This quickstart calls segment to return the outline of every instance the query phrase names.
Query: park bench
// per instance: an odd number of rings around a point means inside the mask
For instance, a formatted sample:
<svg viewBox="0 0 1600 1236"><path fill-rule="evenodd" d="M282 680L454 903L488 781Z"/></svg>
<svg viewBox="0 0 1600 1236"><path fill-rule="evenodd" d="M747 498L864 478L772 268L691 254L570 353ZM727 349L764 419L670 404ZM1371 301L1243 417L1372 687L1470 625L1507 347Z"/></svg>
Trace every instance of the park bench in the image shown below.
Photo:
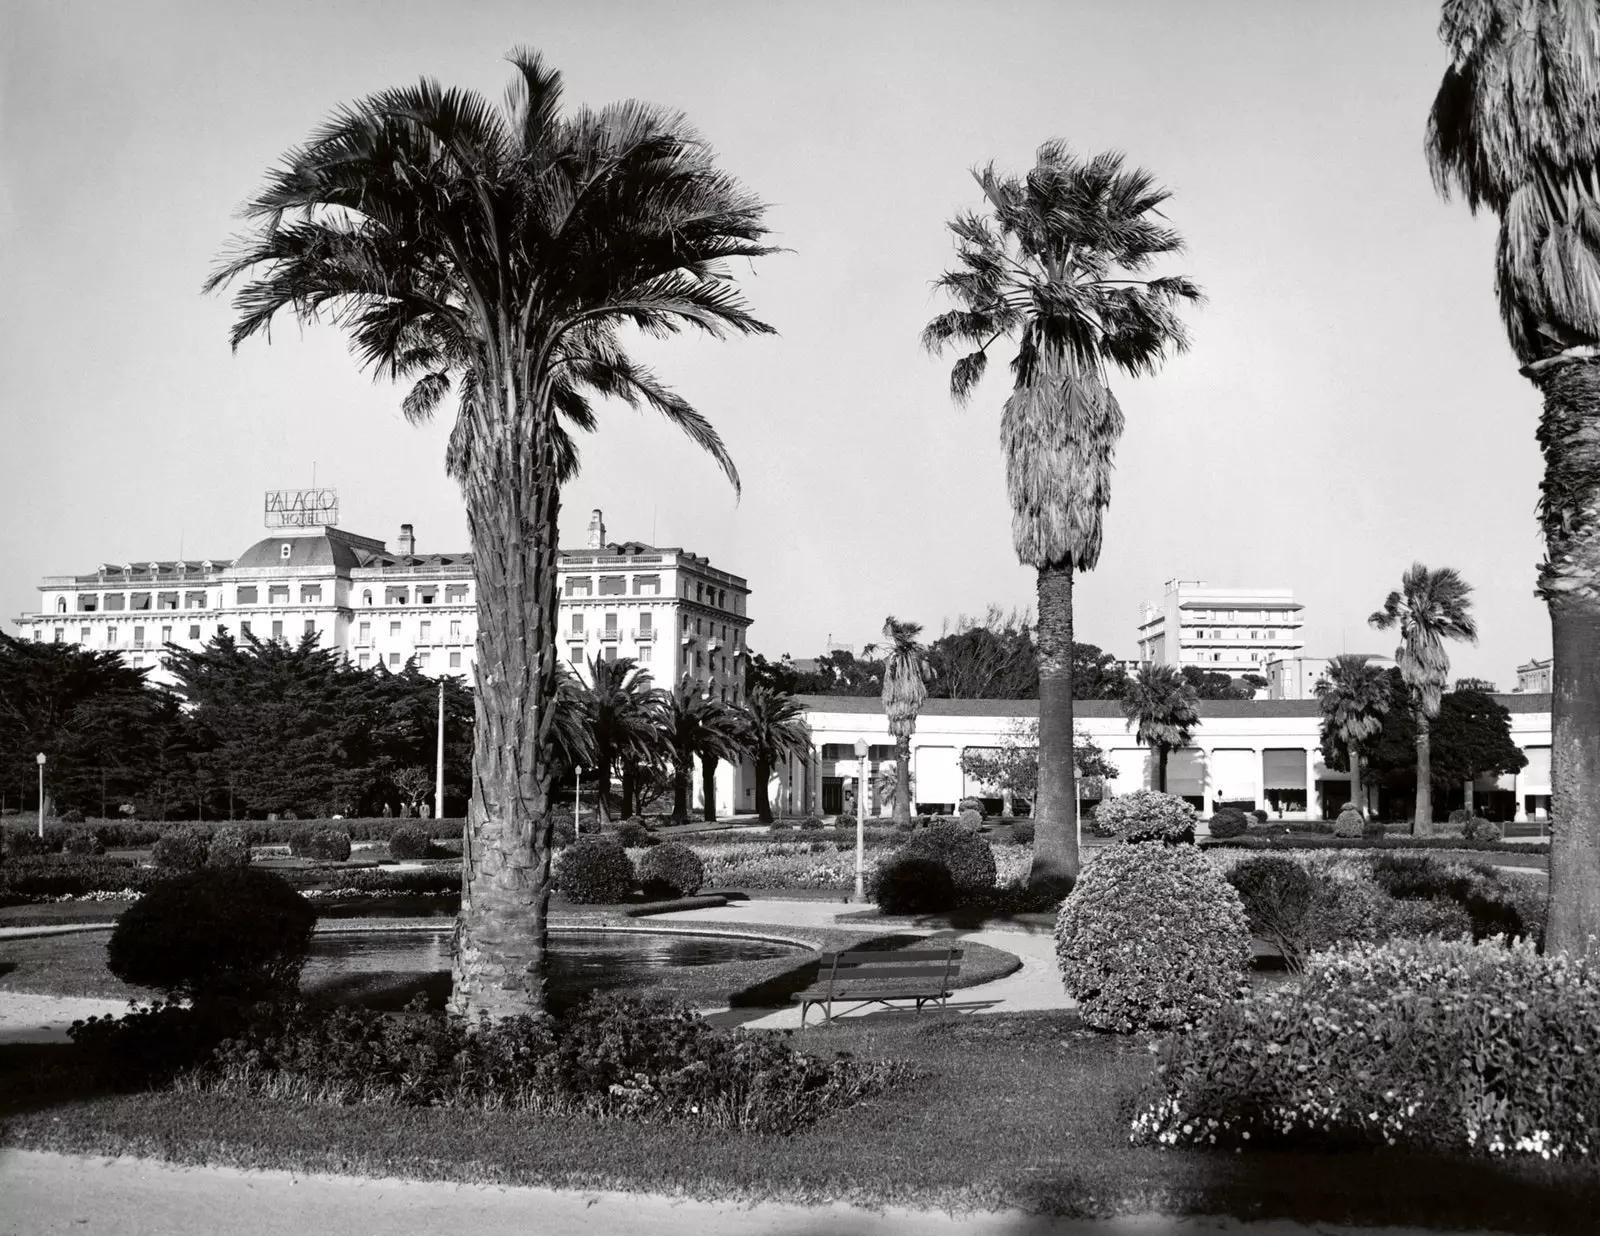
<svg viewBox="0 0 1600 1236"><path fill-rule="evenodd" d="M963 950L954 946L886 951L842 951L823 954L816 984L792 997L801 1004L803 1028L810 1006L822 1005L826 1022L831 1023L833 1001L854 1002L855 1009L877 1003L890 1009L892 1001L914 1001L918 1013L924 1004L937 1001L944 1007L960 969Z"/></svg>

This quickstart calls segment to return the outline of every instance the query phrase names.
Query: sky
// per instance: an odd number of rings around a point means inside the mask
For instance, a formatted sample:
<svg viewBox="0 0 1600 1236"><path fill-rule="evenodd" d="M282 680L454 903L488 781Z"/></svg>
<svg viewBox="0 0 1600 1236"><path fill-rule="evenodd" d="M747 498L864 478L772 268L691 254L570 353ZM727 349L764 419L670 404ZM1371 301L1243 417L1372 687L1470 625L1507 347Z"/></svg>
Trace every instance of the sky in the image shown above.
<svg viewBox="0 0 1600 1236"><path fill-rule="evenodd" d="M742 498L699 450L651 414L608 407L563 498L563 543L581 545L591 509L603 508L609 538L685 547L750 580L751 649L773 657L874 640L887 614L939 631L962 614L1033 605L1035 574L1015 558L997 431L1007 372L999 363L965 409L948 398L948 364L920 350L919 329L946 306L931 286L953 257L948 218L979 203L972 167L1024 171L1041 141L1061 137L1085 155L1118 148L1173 192L1166 211L1189 245L1165 270L1197 279L1209 299L1189 316L1194 345L1153 377L1112 381L1126 416L1099 566L1076 585L1077 637L1131 658L1140 607L1174 577L1228 587L1291 588L1304 606L1305 653L1392 652L1395 637L1365 626L1411 561L1456 567L1473 586L1479 645L1451 647L1453 672L1515 686L1515 665L1551 652L1547 613L1535 598L1538 394L1519 374L1500 327L1491 281L1495 223L1436 196L1423 155L1424 120L1445 64L1434 0L969 3L433 2L118 3L7 0L0 10L0 627L35 609L40 578L155 557L234 558L262 536L263 491L318 483L339 489L342 527L391 542L409 521L423 553L468 547L461 495L442 468L449 418L419 430L399 415L400 391L359 371L335 326L282 327L230 352L228 298L200 294L246 197L337 105L426 75L498 98L511 76L503 54L528 44L563 71L569 104L637 97L683 110L713 146L723 167L763 198L779 253L735 271L754 311L780 332L772 338L654 342L639 352L719 428L743 474Z"/></svg>

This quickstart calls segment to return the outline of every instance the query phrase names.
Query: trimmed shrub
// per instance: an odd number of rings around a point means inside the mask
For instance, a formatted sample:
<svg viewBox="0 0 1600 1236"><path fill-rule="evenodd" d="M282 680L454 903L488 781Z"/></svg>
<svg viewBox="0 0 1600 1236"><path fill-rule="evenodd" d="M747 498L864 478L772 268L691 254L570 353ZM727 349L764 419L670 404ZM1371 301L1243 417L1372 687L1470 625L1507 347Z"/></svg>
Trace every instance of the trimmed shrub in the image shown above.
<svg viewBox="0 0 1600 1236"><path fill-rule="evenodd" d="M221 868L247 868L251 861L251 848L247 832L242 828L230 825L219 828L212 836L206 859L207 866Z"/></svg>
<svg viewBox="0 0 1600 1236"><path fill-rule="evenodd" d="M585 835L581 836L562 852L554 874L554 888L569 901L579 904L613 904L627 900L639 883L633 862L612 835Z"/></svg>
<svg viewBox="0 0 1600 1236"><path fill-rule="evenodd" d="M141 891L163 878L165 874L149 868L136 868L128 859L93 856L38 855L8 859L0 868L0 898L8 902L24 902L44 897L81 896L97 893L112 894Z"/></svg>
<svg viewBox="0 0 1600 1236"><path fill-rule="evenodd" d="M675 898L693 896L705 883L705 866L699 855L687 845L679 842L667 842L647 850L638 864L638 878L647 896L663 898Z"/></svg>
<svg viewBox="0 0 1600 1236"><path fill-rule="evenodd" d="M389 837L388 850L391 858L397 860L419 860L431 857L434 852L433 841L425 829L413 826L404 826L394 830Z"/></svg>
<svg viewBox="0 0 1600 1236"><path fill-rule="evenodd" d="M244 868L197 871L158 882L119 918L107 946L107 968L129 984L157 988L176 998L210 999L223 998L261 999L284 996L296 990L317 915L311 905L280 878L263 871Z"/></svg>
<svg viewBox="0 0 1600 1236"><path fill-rule="evenodd" d="M320 861L343 862L349 859L351 851L351 840L349 834L340 829L324 826L316 826L299 830L291 836L290 849L292 855Z"/></svg>
<svg viewBox="0 0 1600 1236"><path fill-rule="evenodd" d="M932 858L902 854L894 857L879 866L873 877L870 892L873 900L885 914L937 913L953 909L957 899L957 891L949 870L942 862Z"/></svg>
<svg viewBox="0 0 1600 1236"><path fill-rule="evenodd" d="M1515 938L1538 934L1542 925L1543 913L1537 914L1537 921L1526 921L1516 894L1495 869L1485 864L1445 863L1430 855L1380 854L1372 858L1370 868L1374 881L1392 897L1406 902L1446 900L1462 908L1474 940L1499 935Z"/></svg>
<svg viewBox="0 0 1600 1236"><path fill-rule="evenodd" d="M1211 1011L1187 1036L1167 1040L1159 1060L1157 1094L1132 1123L1135 1142L1224 1148L1320 1151L1391 1147L1455 1155L1464 1146L1480 1154L1570 1159L1600 1159L1600 1014L1600 971L1580 959L1538 956L1530 944L1516 945L1398 941L1314 957L1302 981Z"/></svg>
<svg viewBox="0 0 1600 1236"><path fill-rule="evenodd" d="M1231 807L1223 807L1214 813L1209 823L1209 834L1215 838L1229 838L1244 834L1249 828L1250 818L1243 810Z"/></svg>
<svg viewBox="0 0 1600 1236"><path fill-rule="evenodd" d="M44 855L53 851L56 847L51 838L40 838L34 831L24 828L5 828L4 833L4 852L7 859L25 858Z"/></svg>
<svg viewBox="0 0 1600 1236"><path fill-rule="evenodd" d="M105 847L94 829L82 827L70 829L66 834L63 843L63 851L68 854L84 856L96 856L105 854Z"/></svg>
<svg viewBox="0 0 1600 1236"><path fill-rule="evenodd" d="M1341 838L1358 838L1363 835L1365 828L1365 820L1363 814L1351 804L1346 804L1341 810L1334 824L1334 835Z"/></svg>
<svg viewBox="0 0 1600 1236"><path fill-rule="evenodd" d="M819 830L825 827L824 821L819 817L812 815L804 818L800 823L799 827L805 831L812 831Z"/></svg>
<svg viewBox="0 0 1600 1236"><path fill-rule="evenodd" d="M1033 845L1036 833L1034 821L1024 819L1022 820L1014 820L1011 824L1011 841L1018 845Z"/></svg>
<svg viewBox="0 0 1600 1236"><path fill-rule="evenodd" d="M1090 822L1090 830L1097 836L1112 837L1155 832L1163 839L1181 837L1185 832L1192 841L1194 825L1194 809L1180 797L1146 789L1139 790L1101 800Z"/></svg>
<svg viewBox="0 0 1600 1236"><path fill-rule="evenodd" d="M618 843L626 848L640 848L658 845L660 841L643 823L636 819L627 819L613 823L606 831L606 835L613 836Z"/></svg>
<svg viewBox="0 0 1600 1236"><path fill-rule="evenodd" d="M1472 841L1499 841L1503 839L1504 833L1502 824L1479 817L1473 817L1466 822L1463 832L1465 839Z"/></svg>
<svg viewBox="0 0 1600 1236"><path fill-rule="evenodd" d="M1266 825L1269 821L1269 814L1265 809L1257 808L1250 813L1254 818L1258 825Z"/></svg>
<svg viewBox="0 0 1600 1236"><path fill-rule="evenodd" d="M1230 870L1226 878L1240 896L1252 932L1278 947L1289 968L1301 969L1306 944L1305 925L1316 891L1316 883L1303 865L1290 859L1274 856L1262 856L1245 859Z"/></svg>
<svg viewBox="0 0 1600 1236"><path fill-rule="evenodd" d="M205 866L210 843L210 830L201 824L181 827L163 834L152 847L151 858L156 867L168 871L195 871Z"/></svg>
<svg viewBox="0 0 1600 1236"><path fill-rule="evenodd" d="M1452 809L1447 818L1449 824L1458 828L1464 826L1474 818L1473 813L1463 808Z"/></svg>
<svg viewBox="0 0 1600 1236"><path fill-rule="evenodd" d="M57 818L61 823L69 825L80 825L84 823L85 819L83 812L76 808L71 808L61 813Z"/></svg>
<svg viewBox="0 0 1600 1236"><path fill-rule="evenodd" d="M1365 821L1361 834L1364 839L1374 840L1381 839L1386 835L1387 827L1383 822L1374 819Z"/></svg>
<svg viewBox="0 0 1600 1236"><path fill-rule="evenodd" d="M1197 849L1188 846L1126 845L1108 848L1088 864L1059 910L1055 932L1057 953L1067 991L1078 1001L1085 1026L1124 1033L1181 1028L1212 1007L1235 997L1244 987L1252 950L1247 915L1238 893Z"/></svg>
<svg viewBox="0 0 1600 1236"><path fill-rule="evenodd" d="M987 812L982 800L975 797L968 797L961 800L957 808L958 817L963 816L969 812L974 812L978 815L980 824L985 817L986 819Z"/></svg>
<svg viewBox="0 0 1600 1236"><path fill-rule="evenodd" d="M985 818L981 810L964 809L957 815L957 825L974 832L980 828Z"/></svg>
<svg viewBox="0 0 1600 1236"><path fill-rule="evenodd" d="M997 871L993 852L987 841L973 831L952 824L937 824L913 833L897 853L896 857L919 857L941 863L949 873L958 895L992 889L996 882Z"/></svg>

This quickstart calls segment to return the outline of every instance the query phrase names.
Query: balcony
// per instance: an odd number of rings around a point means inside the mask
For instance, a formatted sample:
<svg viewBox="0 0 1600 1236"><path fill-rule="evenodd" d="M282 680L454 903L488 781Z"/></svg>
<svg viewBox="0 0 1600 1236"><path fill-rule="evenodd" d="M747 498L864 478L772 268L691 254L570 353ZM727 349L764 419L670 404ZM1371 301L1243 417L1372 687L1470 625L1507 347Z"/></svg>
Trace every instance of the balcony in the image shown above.
<svg viewBox="0 0 1600 1236"><path fill-rule="evenodd" d="M620 639L621 633L618 628L608 627L599 632L599 637L602 643L617 643Z"/></svg>
<svg viewBox="0 0 1600 1236"><path fill-rule="evenodd" d="M654 628L635 628L630 632L635 642L642 643L653 643L656 638L656 632Z"/></svg>

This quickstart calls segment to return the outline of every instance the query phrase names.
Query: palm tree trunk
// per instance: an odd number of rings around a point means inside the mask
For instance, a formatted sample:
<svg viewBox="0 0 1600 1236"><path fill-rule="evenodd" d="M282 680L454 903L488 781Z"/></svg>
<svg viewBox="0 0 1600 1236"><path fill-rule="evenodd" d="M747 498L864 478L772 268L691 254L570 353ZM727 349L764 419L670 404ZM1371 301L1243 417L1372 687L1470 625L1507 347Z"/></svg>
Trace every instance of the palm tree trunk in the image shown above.
<svg viewBox="0 0 1600 1236"><path fill-rule="evenodd" d="M770 756L763 752L757 752L754 759L755 779L755 797L758 819L764 823L773 823L773 817L768 786L772 773Z"/></svg>
<svg viewBox="0 0 1600 1236"><path fill-rule="evenodd" d="M1365 817L1366 813L1365 798L1365 791L1362 777L1361 760L1358 752L1352 748L1349 753L1349 759L1351 775L1351 794L1350 803Z"/></svg>
<svg viewBox="0 0 1600 1236"><path fill-rule="evenodd" d="M672 818L675 823L689 823L689 806L691 773L689 760L679 760L675 759L673 763L673 789L674 801Z"/></svg>
<svg viewBox="0 0 1600 1236"><path fill-rule="evenodd" d="M612 758L609 753L597 753L596 782L596 798L598 817L601 824L609 823L611 819L609 796L611 785L611 772Z"/></svg>
<svg viewBox="0 0 1600 1236"><path fill-rule="evenodd" d="M1582 362L1558 364L1533 377L1545 397L1538 437L1546 462L1541 509L1547 552L1539 583L1551 615L1554 661L1552 691L1552 812L1546 952L1600 955L1600 746L1600 597L1595 594L1600 575L1600 433L1600 365Z"/></svg>
<svg viewBox="0 0 1600 1236"><path fill-rule="evenodd" d="M522 416L525 405L509 376L500 391L503 431L479 435L479 451L463 484L472 545L477 602L472 789L463 836L462 902L456 923L450 1011L471 1018L481 1013L497 1018L543 1011L546 1002L547 922L552 853L551 766L546 716L555 703L559 492L547 418Z"/></svg>
<svg viewBox="0 0 1600 1236"><path fill-rule="evenodd" d="M1073 640L1072 571L1071 564L1038 569L1039 757L1038 794L1035 804L1035 840L1029 888L1065 889L1076 881L1080 863L1077 838L1072 655Z"/></svg>
<svg viewBox="0 0 1600 1236"><path fill-rule="evenodd" d="M1419 708L1416 715L1416 769L1417 777L1413 834L1419 836L1429 836L1432 830L1430 720L1426 713Z"/></svg>
<svg viewBox="0 0 1600 1236"><path fill-rule="evenodd" d="M717 820L716 807L716 769L718 757L702 753L701 758L703 804L702 805L703 821L710 822Z"/></svg>
<svg viewBox="0 0 1600 1236"><path fill-rule="evenodd" d="M1470 815L1475 815L1475 790L1474 781L1469 778L1463 782L1464 808Z"/></svg>
<svg viewBox="0 0 1600 1236"><path fill-rule="evenodd" d="M1167 793L1167 775L1168 749L1163 745L1158 745L1156 750L1157 758L1158 784L1157 788L1162 793Z"/></svg>
<svg viewBox="0 0 1600 1236"><path fill-rule="evenodd" d="M893 820L897 826L909 826L911 817L910 790L910 739L908 735L897 738L895 797Z"/></svg>
<svg viewBox="0 0 1600 1236"><path fill-rule="evenodd" d="M626 762L621 774L621 810L623 818L632 818L636 813L636 778L635 765L630 761Z"/></svg>

